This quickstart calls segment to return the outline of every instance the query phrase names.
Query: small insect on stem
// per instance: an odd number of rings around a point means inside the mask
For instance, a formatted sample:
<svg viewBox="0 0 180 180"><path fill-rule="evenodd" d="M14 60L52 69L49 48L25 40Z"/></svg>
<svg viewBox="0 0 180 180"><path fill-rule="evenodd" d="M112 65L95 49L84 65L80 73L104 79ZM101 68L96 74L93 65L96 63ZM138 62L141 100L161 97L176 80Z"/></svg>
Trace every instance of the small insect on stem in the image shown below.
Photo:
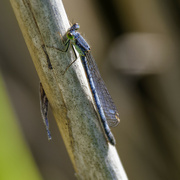
<svg viewBox="0 0 180 180"><path fill-rule="evenodd" d="M44 90L41 81L40 83L40 105L41 113L44 124L45 124L48 137L48 140L51 140L51 134L49 130L49 124L47 114L48 116L48 100Z"/></svg>
<svg viewBox="0 0 180 180"><path fill-rule="evenodd" d="M76 23L72 25L72 27L68 30L67 34L67 38L71 41L69 42L75 47L79 54L85 71L87 76L90 88L95 102L98 113L99 114L104 131L107 138L112 145L116 145L115 139L109 127L109 126L113 127L120 123L120 119L116 107L111 97L99 72L98 68L94 59L92 55L91 54L91 49L89 45L86 41L77 30L81 27Z"/></svg>

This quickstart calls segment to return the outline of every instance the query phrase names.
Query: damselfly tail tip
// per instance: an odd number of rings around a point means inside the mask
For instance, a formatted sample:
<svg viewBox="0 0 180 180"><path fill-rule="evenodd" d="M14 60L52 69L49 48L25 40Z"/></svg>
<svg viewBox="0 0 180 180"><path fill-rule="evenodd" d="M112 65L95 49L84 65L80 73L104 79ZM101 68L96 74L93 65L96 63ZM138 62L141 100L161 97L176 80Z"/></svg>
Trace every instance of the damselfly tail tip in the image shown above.
<svg viewBox="0 0 180 180"><path fill-rule="evenodd" d="M111 145L115 146L116 145L116 141L113 135L111 135L113 134L109 135L108 139L111 144Z"/></svg>
<svg viewBox="0 0 180 180"><path fill-rule="evenodd" d="M46 128L48 139L50 141L52 139L51 134L50 130L49 132L49 127Z"/></svg>
<svg viewBox="0 0 180 180"><path fill-rule="evenodd" d="M49 130L47 130L48 140L50 141L52 139L51 134Z"/></svg>

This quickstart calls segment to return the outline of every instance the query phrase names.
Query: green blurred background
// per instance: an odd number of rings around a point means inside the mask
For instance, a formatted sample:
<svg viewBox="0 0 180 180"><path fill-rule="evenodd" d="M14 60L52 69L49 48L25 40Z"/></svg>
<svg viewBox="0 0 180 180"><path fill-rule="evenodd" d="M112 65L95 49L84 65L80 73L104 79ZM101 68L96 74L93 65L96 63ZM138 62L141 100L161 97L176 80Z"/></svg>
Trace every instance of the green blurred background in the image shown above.
<svg viewBox="0 0 180 180"><path fill-rule="evenodd" d="M117 149L129 179L138 180L180 180L180 94L180 53L179 49L180 45L180 0L114 0L110 1L106 0L64 0L63 2L69 19L72 23L77 22L81 25L80 30L91 46L93 55L96 60L102 75L119 111L121 120L120 125L112 130L116 138L117 144ZM0 135L1 140L0 151L0 180L22 179L69 180L75 179L74 171L61 137L51 112L49 116L51 133L53 138L51 142L48 142L46 133L43 122L40 115L39 102L39 80L9 1L5 0L1 0L0 9L0 72L1 76L0 81Z"/></svg>
<svg viewBox="0 0 180 180"><path fill-rule="evenodd" d="M0 140L1 144L0 149L0 179L3 180L12 180L10 179L17 180L25 179L30 180L40 180L42 179L37 169L37 165L35 163L29 150L28 145L25 141L20 128L15 113L13 112L11 104L9 103L9 99L7 93L5 89L5 85L3 82L2 78L0 76L0 131Z"/></svg>

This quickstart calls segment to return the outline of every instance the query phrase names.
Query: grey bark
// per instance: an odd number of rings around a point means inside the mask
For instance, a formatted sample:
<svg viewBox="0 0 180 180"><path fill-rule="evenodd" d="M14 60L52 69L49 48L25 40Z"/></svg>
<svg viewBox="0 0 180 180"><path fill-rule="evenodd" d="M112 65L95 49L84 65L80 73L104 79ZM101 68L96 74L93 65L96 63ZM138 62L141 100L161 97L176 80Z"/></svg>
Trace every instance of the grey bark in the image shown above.
<svg viewBox="0 0 180 180"><path fill-rule="evenodd" d="M11 3L31 56L38 74L46 93L53 113L57 123L73 165L78 179L111 179L126 180L127 177L123 168L115 147L109 144L105 137L99 121L97 113L94 107L94 103L80 59L77 59L75 63L64 73L65 70L68 66L75 58L74 52L71 47L65 52L56 50L65 48L59 33L64 37L70 25L61 0L11 0ZM50 60L52 67L52 69L48 67L49 63L47 62ZM50 47L57 47L55 48L48 48Z"/></svg>

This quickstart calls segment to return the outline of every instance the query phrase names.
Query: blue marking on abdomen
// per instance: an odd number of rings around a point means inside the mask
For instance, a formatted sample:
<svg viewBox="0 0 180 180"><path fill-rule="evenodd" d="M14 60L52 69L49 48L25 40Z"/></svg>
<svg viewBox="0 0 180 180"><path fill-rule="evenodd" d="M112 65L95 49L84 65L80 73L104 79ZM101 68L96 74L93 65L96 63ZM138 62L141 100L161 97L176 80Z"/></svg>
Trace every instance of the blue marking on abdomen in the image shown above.
<svg viewBox="0 0 180 180"><path fill-rule="evenodd" d="M102 124L104 128L105 133L109 141L112 145L115 145L116 144L115 139L112 133L111 132L111 131L107 122L107 119L106 118L100 102L97 92L95 88L93 80L89 69L88 66L87 62L85 58L86 58L85 56L81 56L81 59L87 75L90 86L96 106L98 110L101 120Z"/></svg>

